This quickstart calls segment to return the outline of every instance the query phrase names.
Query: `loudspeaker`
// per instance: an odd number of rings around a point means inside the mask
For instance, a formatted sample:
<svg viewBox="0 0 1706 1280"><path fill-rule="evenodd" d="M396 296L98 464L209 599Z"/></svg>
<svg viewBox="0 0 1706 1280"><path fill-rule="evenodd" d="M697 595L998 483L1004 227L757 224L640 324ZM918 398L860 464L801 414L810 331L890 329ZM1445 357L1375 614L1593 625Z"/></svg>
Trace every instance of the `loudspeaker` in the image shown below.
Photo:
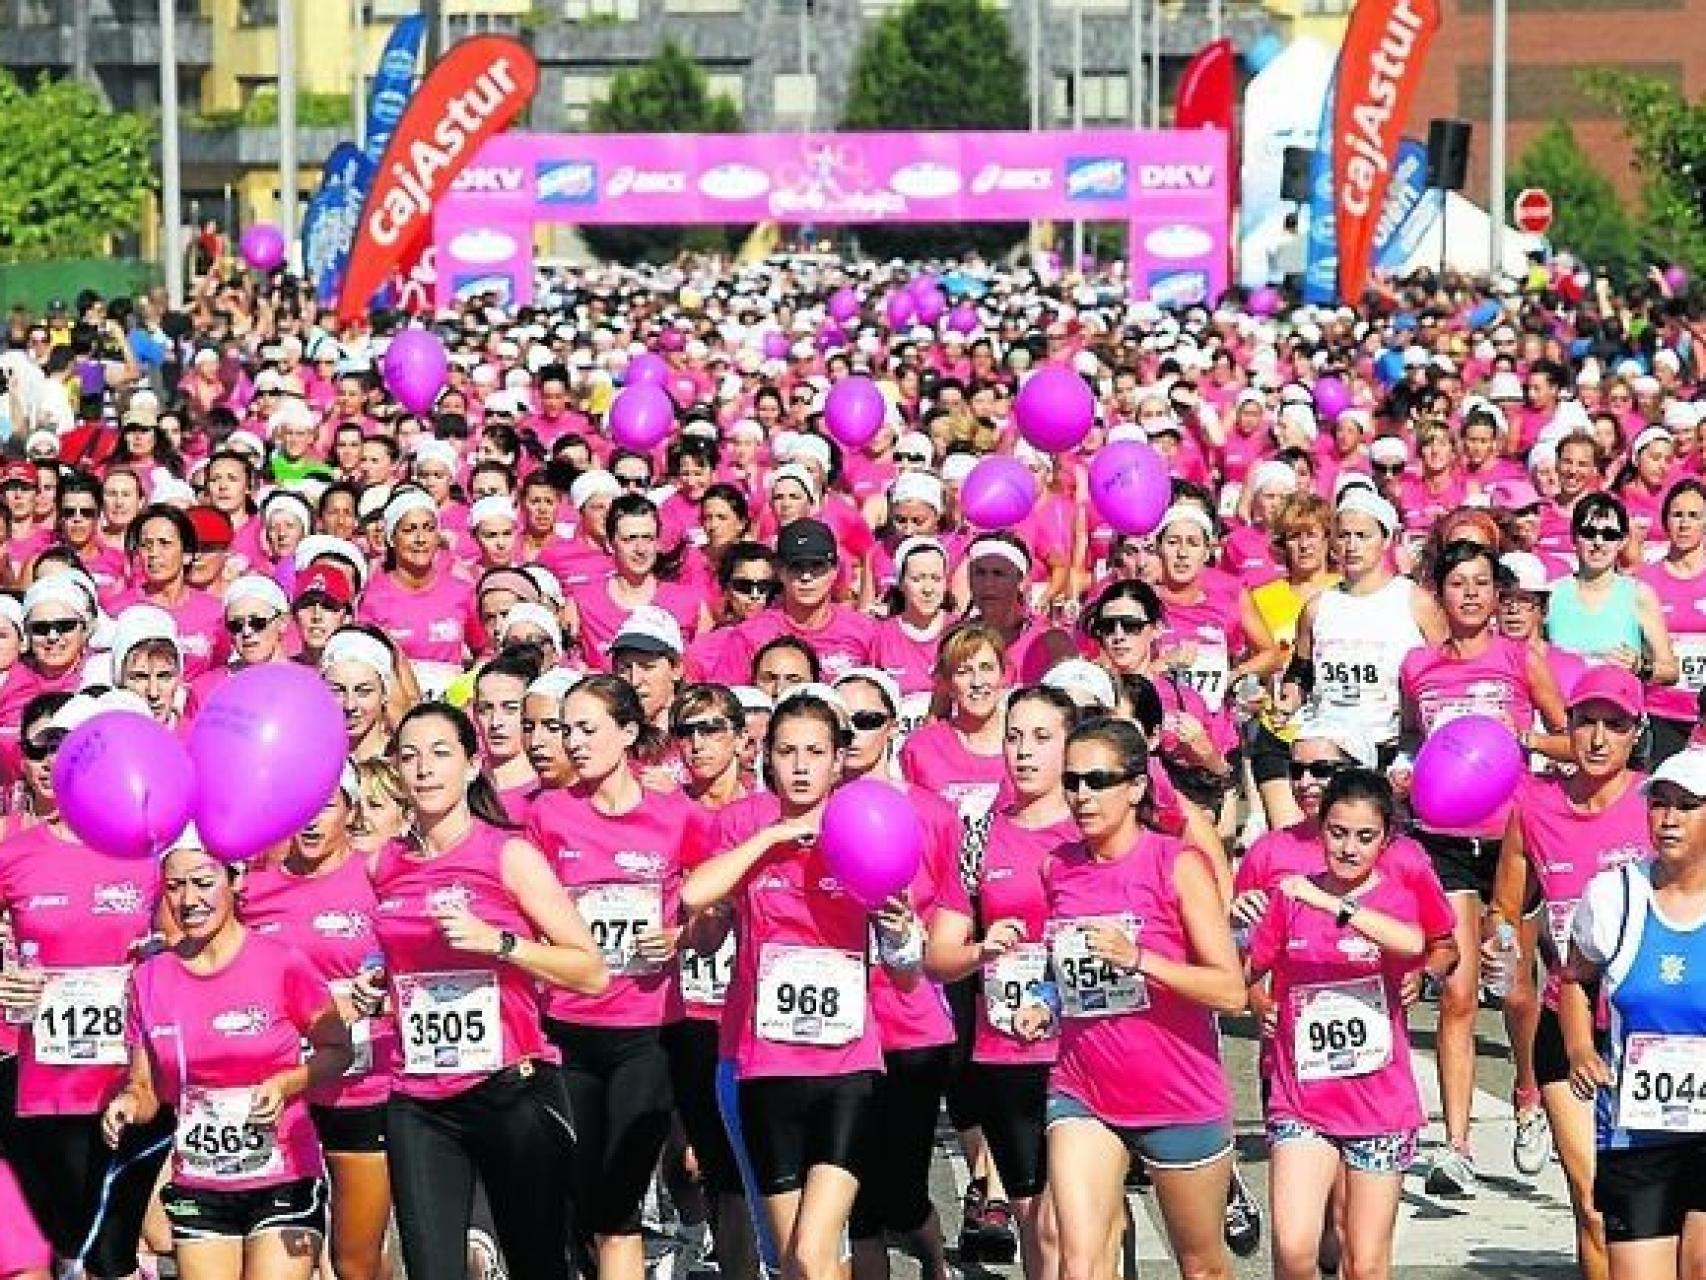
<svg viewBox="0 0 1706 1280"><path fill-rule="evenodd" d="M1466 180L1472 126L1466 121L1451 119L1435 119L1430 121L1427 146L1428 160L1426 183L1429 188L1457 191L1462 189Z"/></svg>
<svg viewBox="0 0 1706 1280"><path fill-rule="evenodd" d="M1305 202L1310 199L1310 181L1315 152L1307 148L1288 146L1283 151L1282 166L1281 198L1286 201Z"/></svg>

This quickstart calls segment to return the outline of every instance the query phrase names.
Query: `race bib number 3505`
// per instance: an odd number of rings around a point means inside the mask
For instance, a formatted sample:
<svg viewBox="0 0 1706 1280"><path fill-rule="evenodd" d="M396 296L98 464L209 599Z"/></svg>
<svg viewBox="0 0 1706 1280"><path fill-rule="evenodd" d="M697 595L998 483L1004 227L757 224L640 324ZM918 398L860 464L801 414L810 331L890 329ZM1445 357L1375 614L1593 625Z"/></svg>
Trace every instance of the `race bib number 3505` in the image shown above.
<svg viewBox="0 0 1706 1280"><path fill-rule="evenodd" d="M405 1074L424 1075L495 1072L504 1066L498 975L488 970L400 974L394 979Z"/></svg>

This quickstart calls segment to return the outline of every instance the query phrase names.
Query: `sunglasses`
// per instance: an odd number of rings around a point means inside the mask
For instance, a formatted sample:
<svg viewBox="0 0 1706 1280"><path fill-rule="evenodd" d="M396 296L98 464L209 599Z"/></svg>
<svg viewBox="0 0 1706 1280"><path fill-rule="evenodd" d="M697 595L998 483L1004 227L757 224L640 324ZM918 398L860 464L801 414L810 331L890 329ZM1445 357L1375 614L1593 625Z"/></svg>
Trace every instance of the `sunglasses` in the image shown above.
<svg viewBox="0 0 1706 1280"><path fill-rule="evenodd" d="M908 452L898 453L894 455L896 463L918 465L927 465L930 460L927 455Z"/></svg>
<svg viewBox="0 0 1706 1280"><path fill-rule="evenodd" d="M55 753L67 735L66 731L54 729L44 731L32 738L24 738L20 740L20 750L25 759L37 762L45 761Z"/></svg>
<svg viewBox="0 0 1706 1280"><path fill-rule="evenodd" d="M1106 638L1116 635L1138 635L1151 626L1151 621L1143 615L1129 614L1102 615L1097 621L1093 632L1100 638Z"/></svg>
<svg viewBox="0 0 1706 1280"><path fill-rule="evenodd" d="M226 619L225 626L228 633L234 637L262 633L279 615L255 615L231 617Z"/></svg>
<svg viewBox="0 0 1706 1280"><path fill-rule="evenodd" d="M835 567L835 561L830 559L813 559L785 565L784 569L798 577L816 577L831 572Z"/></svg>
<svg viewBox="0 0 1706 1280"><path fill-rule="evenodd" d="M1575 536L1584 541L1610 544L1622 541L1626 536L1626 532L1620 529L1606 526L1597 526L1580 530Z"/></svg>
<svg viewBox="0 0 1706 1280"><path fill-rule="evenodd" d="M712 718L703 720L682 722L673 727L672 734L677 740L686 741L696 738L705 738L718 736L724 733L732 732L734 727L728 720L721 718Z"/></svg>
<svg viewBox="0 0 1706 1280"><path fill-rule="evenodd" d="M884 711L866 709L852 712L849 717L850 722L854 729L864 732L872 732L880 729L891 723L891 717Z"/></svg>
<svg viewBox="0 0 1706 1280"><path fill-rule="evenodd" d="M1376 473L1389 476L1402 474L1406 468L1406 464L1380 464L1376 463L1373 468Z"/></svg>
<svg viewBox="0 0 1706 1280"><path fill-rule="evenodd" d="M94 506L80 507L61 507L60 513L62 519L94 519L98 514L98 508Z"/></svg>
<svg viewBox="0 0 1706 1280"><path fill-rule="evenodd" d="M38 639L58 638L72 634L84 625L81 619L34 620L28 623L27 628L30 637Z"/></svg>
<svg viewBox="0 0 1706 1280"><path fill-rule="evenodd" d="M1290 761L1288 767L1291 780L1300 781L1306 778L1312 778L1319 781L1329 781L1338 775L1345 767L1342 762L1334 761Z"/></svg>
<svg viewBox="0 0 1706 1280"><path fill-rule="evenodd" d="M624 488L644 488L650 483L648 477L638 476L615 476L617 483Z"/></svg>
<svg viewBox="0 0 1706 1280"><path fill-rule="evenodd" d="M1067 770L1062 773L1063 790L1070 794L1086 789L1093 793L1103 793L1119 785L1133 781L1130 772L1114 770L1093 770L1080 772Z"/></svg>
<svg viewBox="0 0 1706 1280"><path fill-rule="evenodd" d="M730 579L729 588L731 592L742 595L767 597L774 594L778 585L775 579L736 576Z"/></svg>

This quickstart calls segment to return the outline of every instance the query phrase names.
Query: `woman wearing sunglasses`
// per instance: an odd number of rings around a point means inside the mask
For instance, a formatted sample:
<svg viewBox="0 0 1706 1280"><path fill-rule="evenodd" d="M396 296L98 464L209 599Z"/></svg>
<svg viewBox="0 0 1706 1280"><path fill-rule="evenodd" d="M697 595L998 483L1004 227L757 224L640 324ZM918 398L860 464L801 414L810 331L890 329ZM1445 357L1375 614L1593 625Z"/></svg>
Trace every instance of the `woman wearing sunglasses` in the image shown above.
<svg viewBox="0 0 1706 1280"><path fill-rule="evenodd" d="M1508 963L1498 936L1502 927L1523 927L1525 914L1540 923L1540 951L1549 972L1530 1046L1513 1045L1519 1062L1529 1062L1543 1117L1519 1114L1517 1155L1525 1158L1524 1143L1542 1159L1554 1147L1562 1164L1575 1218L1578 1265L1584 1277L1601 1280L1606 1276L1605 1226L1592 1201L1594 1162L1592 1108L1574 1093L1559 1011L1565 994L1559 979L1568 955L1571 921L1588 883L1598 874L1644 854L1648 843L1646 803L1630 761L1640 736L1642 698L1640 686L1630 673L1603 666L1586 673L1572 688L1568 716L1569 771L1529 776L1518 792L1498 859L1493 898L1481 922L1482 960L1489 965ZM1532 1158L1518 1160L1526 1174L1536 1172Z"/></svg>
<svg viewBox="0 0 1706 1280"><path fill-rule="evenodd" d="M1247 1004L1243 977L1220 893L1206 857L1152 830L1145 821L1147 752L1140 729L1129 721L1103 717L1076 726L1068 738L1062 780L1079 839L1045 856L1043 867L1052 990L1025 1000L1014 1019L1019 1035L1037 1041L1058 1028L1060 1046L1046 1104L1048 1182L1059 1231L1062 1276L1106 1275L1110 1245L1123 1225L1125 1175L1135 1159L1147 1167L1181 1274L1218 1280L1231 1276L1223 1231L1232 1171L1232 1102L1219 1054L1216 1014L1239 1013Z"/></svg>
<svg viewBox="0 0 1706 1280"><path fill-rule="evenodd" d="M56 541L73 551L100 591L115 595L126 584L126 563L123 548L107 540L101 529L102 493L100 484L84 472L69 469L62 480L57 500Z"/></svg>
<svg viewBox="0 0 1706 1280"><path fill-rule="evenodd" d="M82 1258L89 1275L114 1280L135 1273L142 1221L167 1149L159 1141L171 1132L170 1116L134 1127L120 1141L116 1163L101 1132L101 1112L124 1085L128 1060L127 996L131 970L153 932L160 871L151 859L115 859L83 845L59 814L52 779L53 760L67 733L105 709L94 697L47 694L22 712L23 779L30 825L7 823L12 832L0 846L0 911L10 915L18 959L0 970L0 1007L8 1020L22 1025L17 1057L0 1063L7 1153L33 1214L61 1260ZM121 1170L104 1186L110 1168Z"/></svg>
<svg viewBox="0 0 1706 1280"><path fill-rule="evenodd" d="M1678 679L1674 685L1656 685L1648 689L1647 705L1651 735L1648 761L1653 767L1685 747L1694 731L1699 697L1706 688L1706 613L1696 606L1706 591L1706 484L1692 477L1678 480L1664 496L1660 518L1666 544L1665 558L1638 569L1636 577L1653 592L1669 633L1678 668Z"/></svg>
<svg viewBox="0 0 1706 1280"><path fill-rule="evenodd" d="M80 573L64 573L38 579L25 593L21 610L24 653L0 686L0 743L8 757L15 760L18 726L23 709L43 693L71 693L80 688L96 607L93 583Z"/></svg>
<svg viewBox="0 0 1706 1280"><path fill-rule="evenodd" d="M1048 956L1045 938L1047 911L1041 867L1048 853L1077 837L1061 782L1067 736L1082 714L1067 692L1034 685L1013 694L1006 708L1004 754L1014 800L995 815L979 881L970 895L958 881L947 884L931 918L926 972L942 982L956 982L981 972L982 984L971 1053L974 1088L984 1098L983 1129L993 1161L1018 1223L1024 1271L1029 1280L1047 1280L1058 1268L1053 1222L1045 1212L1047 1181L1045 1110L1049 1075L1058 1047L1054 1036L1031 1041L1018 1035L1013 1022L1027 995L1042 980ZM979 919L989 922L981 938L976 937Z"/></svg>
<svg viewBox="0 0 1706 1280"><path fill-rule="evenodd" d="M773 549L761 542L741 540L726 548L720 557L715 578L718 595L713 617L713 625L690 642L685 660L686 672L693 678L709 679L713 673L723 669L736 628L767 610L776 599L781 589L780 577Z"/></svg>
<svg viewBox="0 0 1706 1280"><path fill-rule="evenodd" d="M1630 533L1628 514L1617 497L1589 492L1575 505L1570 524L1578 565L1575 574L1552 585L1546 615L1546 637L1561 648L1581 655L1592 664L1606 663L1632 672L1648 687L1674 684L1680 674L1660 602L1651 586L1622 571L1619 564Z"/></svg>
<svg viewBox="0 0 1706 1280"><path fill-rule="evenodd" d="M224 620L232 650L230 661L204 674L193 684L196 705L205 705L214 692L235 673L251 667L290 660L285 643L290 621L289 600L274 579L256 574L246 574L235 581L223 594Z"/></svg>

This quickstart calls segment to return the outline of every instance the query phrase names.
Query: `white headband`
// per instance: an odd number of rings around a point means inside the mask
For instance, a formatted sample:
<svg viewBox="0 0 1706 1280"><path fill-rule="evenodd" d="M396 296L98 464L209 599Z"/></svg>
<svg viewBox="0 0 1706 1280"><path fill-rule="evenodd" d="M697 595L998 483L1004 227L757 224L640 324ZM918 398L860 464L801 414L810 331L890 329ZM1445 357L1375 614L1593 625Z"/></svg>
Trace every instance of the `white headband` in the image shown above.
<svg viewBox="0 0 1706 1280"><path fill-rule="evenodd" d="M513 524L518 522L519 516L515 506L506 495L494 494L477 500L467 510L467 528L471 531L477 531L484 522L494 519L507 519Z"/></svg>
<svg viewBox="0 0 1706 1280"><path fill-rule="evenodd" d="M991 556L1004 560L1016 568L1022 576L1030 571L1031 564L1028 554L1021 548L1013 544L997 539L982 539L973 543L967 552L966 561L968 565L983 557Z"/></svg>
<svg viewBox="0 0 1706 1280"><path fill-rule="evenodd" d="M256 600L268 606L276 613L286 613L289 609L289 602L282 588L273 579L257 574L246 574L235 581L223 594L222 605L227 611L240 600Z"/></svg>
<svg viewBox="0 0 1706 1280"><path fill-rule="evenodd" d="M92 619L94 610L88 595L71 574L58 574L45 578L41 578L31 585L24 596L23 611L26 616L34 612L38 606L48 603L60 603L70 608L85 621Z"/></svg>
<svg viewBox="0 0 1706 1280"><path fill-rule="evenodd" d="M525 692L525 697L541 697L560 702L584 677L584 673L558 667L545 671L529 684Z"/></svg>
<svg viewBox="0 0 1706 1280"><path fill-rule="evenodd" d="M388 693L393 685L396 673L394 662L388 649L378 640L362 632L346 630L334 633L328 640L322 654L320 669L322 675L341 662L353 662L370 667L380 678L384 688Z"/></svg>
<svg viewBox="0 0 1706 1280"><path fill-rule="evenodd" d="M384 514L386 543L392 542L399 524L410 514L417 511L427 512L437 516L437 505L431 495L422 490L406 489L395 494L386 506Z"/></svg>
<svg viewBox="0 0 1706 1280"><path fill-rule="evenodd" d="M925 551L933 551L941 555L946 562L949 558L946 548L940 540L934 537L920 535L906 538L895 548L893 562L897 575L902 571L908 558L917 553Z"/></svg>
<svg viewBox="0 0 1706 1280"><path fill-rule="evenodd" d="M1214 533L1213 521L1201 508L1193 503L1175 503L1166 510L1160 523L1157 527L1157 532L1163 531L1172 524L1185 523L1197 527L1207 538L1212 540Z"/></svg>

